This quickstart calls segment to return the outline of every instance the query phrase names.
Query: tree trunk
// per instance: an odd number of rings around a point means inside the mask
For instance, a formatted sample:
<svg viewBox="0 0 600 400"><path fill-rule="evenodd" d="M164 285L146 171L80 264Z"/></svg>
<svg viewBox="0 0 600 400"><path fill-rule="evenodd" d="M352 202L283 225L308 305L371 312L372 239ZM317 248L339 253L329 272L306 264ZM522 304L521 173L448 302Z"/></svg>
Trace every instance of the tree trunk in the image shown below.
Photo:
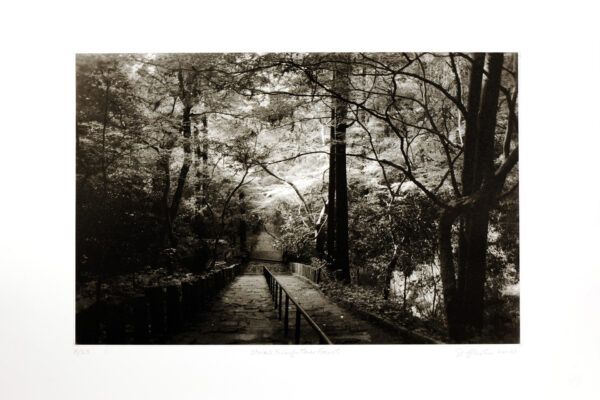
<svg viewBox="0 0 600 400"><path fill-rule="evenodd" d="M196 150L196 158L198 162L196 170L197 184L196 188L197 202L198 207L200 207L204 204L207 191L208 175L207 171L208 167L208 140L207 117L203 116L201 119L202 124L199 130L200 135L197 139Z"/></svg>
<svg viewBox="0 0 600 400"><path fill-rule="evenodd" d="M335 108L332 106L331 115L330 142L329 171L328 204L327 211L328 216L327 223L327 259L328 265L332 270L335 265L335 176L335 125Z"/></svg>
<svg viewBox="0 0 600 400"><path fill-rule="evenodd" d="M465 280L461 302L461 307L464 318L465 330L468 335L476 334L483 326L484 294L486 261L488 222L488 207L484 204L479 204L468 218L467 239Z"/></svg>
<svg viewBox="0 0 600 400"><path fill-rule="evenodd" d="M443 297L449 335L451 339L460 340L463 338L463 325L460 319L462 315L458 307L459 301L455 275L454 258L452 248L452 225L458 213L456 209L446 209L441 214L438 226L438 244Z"/></svg>
<svg viewBox="0 0 600 400"><path fill-rule="evenodd" d="M184 109L182 123L182 128L184 140L183 146L184 150L184 158L183 165L180 171L175 192L172 199L169 214L171 221L174 221L177 215L178 209L180 205L187 175L189 171L191 162L191 145L190 141L191 135L191 120L190 116L192 107L186 105Z"/></svg>
<svg viewBox="0 0 600 400"><path fill-rule="evenodd" d="M463 196L469 199L469 203L459 208L454 207L444 211L441 216L439 226L439 248L444 299L449 332L452 339L459 340L475 335L482 330L484 314L484 296L489 213L498 188L502 186L494 181L494 139L503 55L499 52L488 56L489 70L483 86L483 55L477 54L473 56L474 60L470 86L468 115L465 121L466 125L464 164L463 173ZM458 269L456 279L451 242L451 232L452 224L460 216L458 259Z"/></svg>
<svg viewBox="0 0 600 400"><path fill-rule="evenodd" d="M336 130L336 176L335 180L336 196L335 221L335 232L336 244L335 248L336 260L336 269L341 269L343 279L345 283L350 283L350 274L348 252L348 209L347 192L345 136L346 130L345 124L340 124Z"/></svg>
<svg viewBox="0 0 600 400"><path fill-rule="evenodd" d="M462 306L465 317L465 326L468 335L478 333L483 326L484 294L488 227L491 196L486 192L467 216L466 232L467 236L466 263L465 279ZM503 58L503 53L492 53L488 58L489 69L483 92L480 111L478 118L478 129L475 165L472 189L477 190L482 189L486 183L493 179L494 169L494 141L498 100Z"/></svg>
<svg viewBox="0 0 600 400"><path fill-rule="evenodd" d="M470 195L473 191L473 175L475 171L475 163L477 132L477 119L479 112L479 106L481 97L481 93L483 70L483 66L485 57L483 53L477 53L473 55L473 62L470 80L468 100L468 111L464 121L465 125L464 154L462 177L462 187L464 196Z"/></svg>
<svg viewBox="0 0 600 400"><path fill-rule="evenodd" d="M244 203L245 194L242 192L240 192L239 197L241 203L240 210L239 231L240 247L240 252L246 252L246 242L247 230L246 226L245 215L246 211Z"/></svg>
<svg viewBox="0 0 600 400"><path fill-rule="evenodd" d="M346 163L346 131L348 124L347 120L348 106L344 101L336 98L335 103L335 190L335 239L336 269L341 269L344 283L349 284L351 280L350 273L348 246L348 211L347 188ZM351 71L349 56L343 54L343 58L338 70L334 72L334 84L337 93L340 93L343 98L349 98L350 83L350 79L349 75Z"/></svg>

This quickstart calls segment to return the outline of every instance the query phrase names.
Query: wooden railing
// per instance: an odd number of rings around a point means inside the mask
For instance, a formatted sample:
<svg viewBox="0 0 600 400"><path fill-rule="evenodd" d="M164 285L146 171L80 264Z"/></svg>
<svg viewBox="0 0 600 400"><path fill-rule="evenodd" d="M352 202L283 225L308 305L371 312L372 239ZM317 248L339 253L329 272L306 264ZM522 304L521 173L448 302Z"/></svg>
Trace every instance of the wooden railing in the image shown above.
<svg viewBox="0 0 600 400"><path fill-rule="evenodd" d="M289 327L289 306L290 301L293 303L296 309L295 318L295 327L294 344L300 344L301 324L301 317L303 316L308 324L316 333L318 335L320 344L333 344L331 341L315 322L289 293L267 267L263 267L264 275L267 281L270 292L276 308L278 309L278 317L281 321L283 311L284 327L284 333L287 338ZM284 309L282 312L282 303L285 303Z"/></svg>
<svg viewBox="0 0 600 400"><path fill-rule="evenodd" d="M292 273L300 275L316 283L319 283L321 279L321 268L312 267L312 266L294 262L289 262L289 266Z"/></svg>
<svg viewBox="0 0 600 400"><path fill-rule="evenodd" d="M192 282L185 282L179 285L155 286L146 288L143 296L125 299L117 304L96 304L89 308L76 314L76 344L130 344L163 343L169 336L178 332L186 321L194 318L197 312L207 309L217 293L242 272L242 265L237 264L213 272Z"/></svg>

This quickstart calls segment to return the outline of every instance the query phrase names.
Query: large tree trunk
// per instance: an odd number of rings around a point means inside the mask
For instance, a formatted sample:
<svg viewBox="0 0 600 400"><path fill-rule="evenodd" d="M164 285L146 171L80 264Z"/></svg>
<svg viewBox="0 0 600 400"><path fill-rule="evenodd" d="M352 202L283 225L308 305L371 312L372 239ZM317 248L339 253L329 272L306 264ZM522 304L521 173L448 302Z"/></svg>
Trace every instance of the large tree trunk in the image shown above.
<svg viewBox="0 0 600 400"><path fill-rule="evenodd" d="M484 295L488 226L492 197L488 193L483 195L467 216L466 232L467 236L466 265L463 304L467 334L475 333L481 330L483 326ZM475 166L475 172L473 176L473 189L480 190L493 178L494 170L494 141L500 82L503 59L502 53L493 53L488 57L489 63L488 78L483 89L482 101L478 121L478 129Z"/></svg>
<svg viewBox="0 0 600 400"><path fill-rule="evenodd" d="M462 191L464 196L470 196L473 192L474 175L476 171L477 122L480 107L482 83L485 55L484 53L475 53L473 56L473 62L471 72L468 97L468 112L465 118L464 158L462 175L461 179L462 183ZM464 292L468 242L467 233L467 217L460 217L458 256L458 266L457 295L462 296Z"/></svg>
<svg viewBox="0 0 600 400"><path fill-rule="evenodd" d="M336 269L342 270L342 278L345 283L349 284L351 279L350 272L348 249L348 211L347 188L346 163L346 145L347 113L348 111L346 102L338 99L335 100L335 137L336 141L335 146L335 200L336 204L335 209L335 239ZM344 55L344 61L334 75L334 84L337 93L340 93L343 98L349 98L349 83L350 64Z"/></svg>
<svg viewBox="0 0 600 400"><path fill-rule="evenodd" d="M488 56L488 71L485 86L482 91L483 69L483 54L474 54L469 97L469 108L466 123L464 166L462 178L464 198L470 198L469 205L445 210L442 214L439 226L439 247L445 308L450 336L457 341L477 334L483 326L484 308L484 295L489 214L497 190L501 185L491 183L494 178L494 139L503 54L494 53ZM452 224L460 216L458 248L458 269L456 277L451 242L451 232Z"/></svg>
<svg viewBox="0 0 600 400"><path fill-rule="evenodd" d="M335 231L336 244L335 248L336 260L336 269L341 269L344 282L350 283L350 275L348 249L348 212L347 189L346 164L346 147L345 142L346 126L344 124L337 126L336 133L337 142L336 147L336 198L335 221Z"/></svg>
<svg viewBox="0 0 600 400"><path fill-rule="evenodd" d="M183 135L183 141L184 157L183 164L178 177L177 184L169 209L169 218L172 224L177 215L182 198L187 176L191 166L192 138L192 116L191 112L194 105L194 98L197 96L196 77L195 73L191 76L184 77L184 72L180 64L177 74L179 85L179 97L184 106L182 118L181 130ZM175 236L172 234L173 240L173 245L177 245Z"/></svg>
<svg viewBox="0 0 600 400"><path fill-rule="evenodd" d="M202 115L201 121L201 125L199 129L199 137L197 137L196 146L196 182L196 193L197 205L200 209L204 204L207 190L208 179L208 175L207 171L208 167L208 138L207 117Z"/></svg>
<svg viewBox="0 0 600 400"><path fill-rule="evenodd" d="M184 109L182 121L182 128L184 140L183 146L184 150L184 161L179 175L175 192L172 199L169 214L172 221L175 220L180 205L185 184L188 172L189 172L191 161L191 145L190 141L191 137L191 106L186 105Z"/></svg>
<svg viewBox="0 0 600 400"><path fill-rule="evenodd" d="M328 216L327 223L327 262L329 267L333 269L335 265L335 128L334 124L335 118L335 108L332 106L331 115L330 142L329 171L329 176L328 199L327 212Z"/></svg>
<svg viewBox="0 0 600 400"><path fill-rule="evenodd" d="M449 335L451 339L457 340L461 340L463 336L462 329L464 328L461 320L462 314L459 305L460 302L455 275L454 258L452 248L452 225L457 216L458 212L454 209L447 209L442 212L440 218L438 228L438 240L441 278L444 304Z"/></svg>

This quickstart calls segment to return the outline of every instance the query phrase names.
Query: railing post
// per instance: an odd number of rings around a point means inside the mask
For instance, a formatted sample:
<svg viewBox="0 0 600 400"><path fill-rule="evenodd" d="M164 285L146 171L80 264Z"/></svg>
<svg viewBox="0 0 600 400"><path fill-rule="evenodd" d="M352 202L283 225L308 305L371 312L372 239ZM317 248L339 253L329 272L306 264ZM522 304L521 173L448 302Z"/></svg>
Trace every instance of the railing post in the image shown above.
<svg viewBox="0 0 600 400"><path fill-rule="evenodd" d="M149 302L150 320L152 337L159 338L163 336L165 328L164 292L162 287L151 287L146 289L145 295Z"/></svg>
<svg viewBox="0 0 600 400"><path fill-rule="evenodd" d="M170 333L174 333L178 332L181 327L182 319L182 306L179 297L179 285L171 285L167 287L167 329Z"/></svg>
<svg viewBox="0 0 600 400"><path fill-rule="evenodd" d="M299 307L296 304L295 332L295 344L299 344L300 342L300 319L301 315Z"/></svg>
<svg viewBox="0 0 600 400"><path fill-rule="evenodd" d="M281 320L282 308L281 301L282 303L282 289L280 285L279 290L278 308L278 319Z"/></svg>
<svg viewBox="0 0 600 400"><path fill-rule="evenodd" d="M285 301L285 305L284 324L284 334L287 338L288 330L288 323L289 319L288 315L289 311L289 297L287 293L286 294Z"/></svg>

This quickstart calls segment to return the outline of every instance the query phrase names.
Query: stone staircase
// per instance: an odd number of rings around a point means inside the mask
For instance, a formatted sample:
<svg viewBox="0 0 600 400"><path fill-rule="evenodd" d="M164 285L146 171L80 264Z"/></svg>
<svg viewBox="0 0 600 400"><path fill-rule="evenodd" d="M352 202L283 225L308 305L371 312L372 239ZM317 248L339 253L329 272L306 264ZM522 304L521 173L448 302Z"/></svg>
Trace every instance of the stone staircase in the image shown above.
<svg viewBox="0 0 600 400"><path fill-rule="evenodd" d="M243 273L247 275L258 274L263 275L263 266L266 266L271 272L279 274L289 274L290 270L288 266L275 261L263 260L251 260L245 268Z"/></svg>

